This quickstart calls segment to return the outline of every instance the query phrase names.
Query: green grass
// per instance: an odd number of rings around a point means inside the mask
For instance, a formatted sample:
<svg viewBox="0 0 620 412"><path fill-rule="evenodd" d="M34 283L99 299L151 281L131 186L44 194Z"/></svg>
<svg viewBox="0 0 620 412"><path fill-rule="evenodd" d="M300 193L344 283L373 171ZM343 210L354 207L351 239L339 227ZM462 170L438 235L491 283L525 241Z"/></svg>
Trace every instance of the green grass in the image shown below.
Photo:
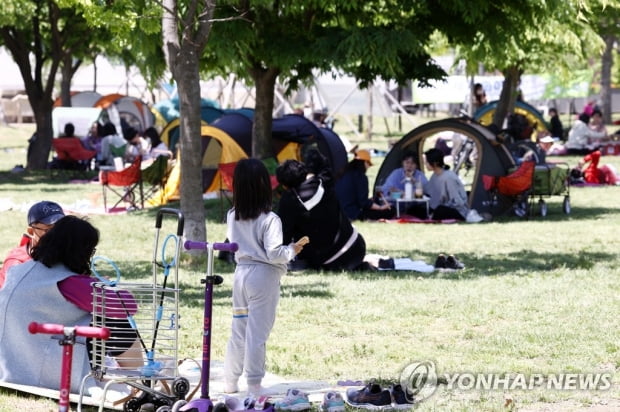
<svg viewBox="0 0 620 412"><path fill-rule="evenodd" d="M578 410L597 404L602 411L620 409L620 338L620 268L618 232L620 228L620 187L594 188L571 188L572 213L567 216L561 212L561 197L548 197L549 215L525 220L509 217L482 224L423 225L419 224L355 223L367 242L368 252L432 263L439 252L454 253L467 265L463 271L423 274L412 272L335 273L305 271L291 273L283 279L278 317L267 347L267 370L290 379L336 381L342 379L394 381L407 363L432 360L440 373L520 373L613 372L613 387L606 391L505 390L485 391L440 390L416 408L421 411L505 411L506 398L512 399L519 409L538 411ZM15 245L25 224L25 205L45 197L67 205L87 200L100 205L98 184L73 184L51 179L44 173L11 174L7 171L16 164L24 163L23 135L10 135L7 128L0 128L0 204L13 204L13 210L1 210L0 250L6 251ZM103 233L98 252L116 261L127 279L149 282L156 210L144 210L125 215L90 215L90 219ZM200 281L205 263L182 259L179 277L182 293L180 309L182 330L179 345L182 356L200 357L203 302ZM215 290L212 358L222 360L230 325L230 296L234 267L217 260L216 269L226 280ZM54 410L55 402L0 389L0 410ZM208 217L207 230L209 241L222 241L226 230L220 219L219 200L205 202ZM392 138L381 137L356 143L378 148ZM171 223L165 222L163 233L172 233ZM618 165L618 158L604 157L604 161Z"/></svg>

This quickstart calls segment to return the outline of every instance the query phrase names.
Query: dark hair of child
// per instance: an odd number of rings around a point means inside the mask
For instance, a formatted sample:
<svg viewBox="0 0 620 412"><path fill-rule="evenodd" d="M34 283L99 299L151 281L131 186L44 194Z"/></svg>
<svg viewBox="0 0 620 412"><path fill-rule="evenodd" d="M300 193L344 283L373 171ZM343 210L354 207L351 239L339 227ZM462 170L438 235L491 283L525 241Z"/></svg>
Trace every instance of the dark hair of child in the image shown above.
<svg viewBox="0 0 620 412"><path fill-rule="evenodd" d="M235 211L235 220L249 220L257 218L261 214L271 212L272 202L272 192L270 176L264 164L259 159L240 159L235 169L233 180L233 204Z"/></svg>

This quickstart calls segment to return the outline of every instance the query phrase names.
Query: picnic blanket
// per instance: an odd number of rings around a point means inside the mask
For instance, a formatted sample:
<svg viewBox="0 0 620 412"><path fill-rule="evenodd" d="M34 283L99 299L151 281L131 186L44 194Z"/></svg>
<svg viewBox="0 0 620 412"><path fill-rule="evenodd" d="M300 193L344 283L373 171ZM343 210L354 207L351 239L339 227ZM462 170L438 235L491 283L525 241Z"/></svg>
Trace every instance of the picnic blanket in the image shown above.
<svg viewBox="0 0 620 412"><path fill-rule="evenodd" d="M404 215L399 218L395 219L387 220L387 222L400 223L427 223L425 224L434 223L443 223L448 224L455 223L459 223L460 221L456 219L445 219L441 220L427 219L421 219L414 216Z"/></svg>
<svg viewBox="0 0 620 412"><path fill-rule="evenodd" d="M434 271L435 267L425 262L408 258L396 258L392 259L394 263L394 268L384 268L380 267L379 260L387 260L391 257L375 254L367 254L363 260L379 270L413 271L425 273L429 273Z"/></svg>

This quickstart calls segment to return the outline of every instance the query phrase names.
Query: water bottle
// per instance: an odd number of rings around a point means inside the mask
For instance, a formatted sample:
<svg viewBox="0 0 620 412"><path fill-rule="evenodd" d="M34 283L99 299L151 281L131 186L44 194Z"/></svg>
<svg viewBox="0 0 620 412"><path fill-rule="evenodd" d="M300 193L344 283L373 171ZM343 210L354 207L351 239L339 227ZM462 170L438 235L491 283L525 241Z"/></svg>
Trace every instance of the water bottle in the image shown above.
<svg viewBox="0 0 620 412"><path fill-rule="evenodd" d="M412 179L409 177L407 177L405 181L405 186L404 199L410 200L411 198L412 200L413 192L413 186Z"/></svg>

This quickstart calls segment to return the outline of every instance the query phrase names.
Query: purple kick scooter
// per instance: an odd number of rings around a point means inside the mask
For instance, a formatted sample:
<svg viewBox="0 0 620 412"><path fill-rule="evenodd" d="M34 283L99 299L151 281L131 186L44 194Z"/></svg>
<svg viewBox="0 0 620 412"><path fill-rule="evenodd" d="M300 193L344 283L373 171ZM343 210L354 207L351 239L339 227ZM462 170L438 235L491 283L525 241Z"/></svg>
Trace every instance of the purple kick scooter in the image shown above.
<svg viewBox="0 0 620 412"><path fill-rule="evenodd" d="M213 287L222 283L224 279L218 275L213 275L214 254L214 250L232 252L236 252L238 248L237 243L214 243L190 241L186 241L184 245L186 250L207 250L207 266L206 277L200 281L205 284L205 304L204 311L202 361L201 390L201 394L200 398L188 401L184 400L178 400L173 404L172 412L213 412L214 406L209 396L210 362L211 338L212 305L213 301Z"/></svg>

